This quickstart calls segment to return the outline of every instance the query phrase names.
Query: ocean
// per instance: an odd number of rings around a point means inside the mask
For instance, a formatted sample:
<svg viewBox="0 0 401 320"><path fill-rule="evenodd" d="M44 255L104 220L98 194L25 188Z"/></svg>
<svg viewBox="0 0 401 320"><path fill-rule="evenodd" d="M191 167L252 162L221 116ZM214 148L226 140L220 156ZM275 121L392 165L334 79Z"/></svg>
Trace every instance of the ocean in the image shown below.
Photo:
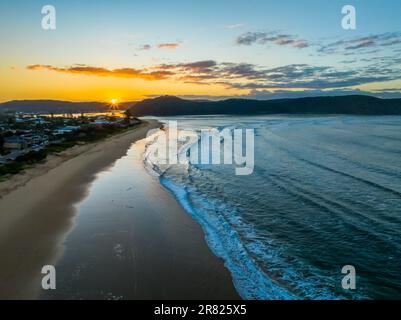
<svg viewBox="0 0 401 320"><path fill-rule="evenodd" d="M191 129L197 131L207 128L255 129L254 168L252 175L235 176L234 165L204 165L188 162L184 165L159 166L145 159L149 171L158 176L161 184L171 192L190 215L202 226L208 245L215 254L224 259L226 267L230 270L237 291L244 299L401 299L401 116L366 117L364 116L327 116L192 116L158 119L162 121L177 120L179 130ZM356 271L356 290L346 290L341 286L344 275L341 271L344 265L353 265Z"/></svg>

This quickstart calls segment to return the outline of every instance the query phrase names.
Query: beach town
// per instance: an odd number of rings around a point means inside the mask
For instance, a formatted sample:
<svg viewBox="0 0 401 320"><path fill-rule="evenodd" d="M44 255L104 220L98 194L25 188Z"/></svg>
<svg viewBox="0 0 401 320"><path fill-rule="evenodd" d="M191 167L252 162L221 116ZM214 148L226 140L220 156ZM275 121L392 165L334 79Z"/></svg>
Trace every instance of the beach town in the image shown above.
<svg viewBox="0 0 401 320"><path fill-rule="evenodd" d="M53 114L47 115L17 112L0 114L0 175L13 174L20 172L27 164L31 164L45 159L48 154L57 153L77 144L82 144L104 138L109 135L123 130L140 123L140 120L131 116L129 111L119 112L97 114L84 113L76 114Z"/></svg>

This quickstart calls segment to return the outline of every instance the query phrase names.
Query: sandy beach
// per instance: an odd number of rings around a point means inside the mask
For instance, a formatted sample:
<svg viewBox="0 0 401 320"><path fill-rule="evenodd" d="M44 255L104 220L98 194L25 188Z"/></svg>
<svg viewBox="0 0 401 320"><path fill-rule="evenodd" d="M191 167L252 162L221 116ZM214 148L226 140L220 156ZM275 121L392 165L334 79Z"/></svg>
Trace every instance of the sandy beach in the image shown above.
<svg viewBox="0 0 401 320"><path fill-rule="evenodd" d="M115 161L125 156L132 143L145 137L147 130L160 126L158 122L150 121L138 128L90 145L76 146L56 156L52 156L43 164L38 165L0 184L0 249L1 255L0 278L0 299L61 299L86 298L90 299L125 298L129 299L216 298L226 299L239 298L233 286L231 277L222 260L213 255L207 246L201 229L180 206L172 195L161 186L156 179L148 174L141 164L140 154L143 150L143 143L135 151L132 170L135 177L130 188L136 204L115 220L111 213L115 211L102 210L102 217L86 215L80 220L78 204L89 195L91 188L101 173L112 169ZM48 264L56 265L59 286L54 292L44 292L41 288L41 267ZM73 267L92 262L98 267L94 271L88 268L89 280L83 271L82 282L71 277ZM107 244L113 246L124 259L120 259L117 267L108 253ZM104 228L108 229L107 237L94 242L95 236ZM128 231L127 236L121 239L122 225ZM123 250L115 247L123 243ZM93 233L87 234L88 225Z"/></svg>

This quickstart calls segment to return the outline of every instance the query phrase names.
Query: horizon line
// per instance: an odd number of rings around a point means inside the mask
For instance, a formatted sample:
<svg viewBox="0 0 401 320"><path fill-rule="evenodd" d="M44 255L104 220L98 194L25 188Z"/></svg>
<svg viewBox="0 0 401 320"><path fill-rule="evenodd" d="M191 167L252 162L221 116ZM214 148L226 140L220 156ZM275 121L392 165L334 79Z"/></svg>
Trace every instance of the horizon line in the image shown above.
<svg viewBox="0 0 401 320"><path fill-rule="evenodd" d="M359 94L355 93L349 93L351 94L325 95L318 95L303 97L283 97L259 98L245 97L237 96L217 97L214 100L213 97L208 98L196 97L191 98L189 97L183 97L179 95L157 95L141 99L120 101L119 104L123 104L135 102L139 102L144 100L160 98L161 97L173 97L178 98L184 100L192 100L221 101L234 99L243 100L257 100L261 101L278 100L290 100L310 98L338 97L353 96L363 96L386 100L401 99L401 97L387 98L375 96L374 93L370 94L364 93ZM31 101L52 101L57 102L80 103L101 103L110 104L110 101L100 100L67 100L61 99L41 98L39 99L16 99L0 101L0 105L1 104L12 102Z"/></svg>

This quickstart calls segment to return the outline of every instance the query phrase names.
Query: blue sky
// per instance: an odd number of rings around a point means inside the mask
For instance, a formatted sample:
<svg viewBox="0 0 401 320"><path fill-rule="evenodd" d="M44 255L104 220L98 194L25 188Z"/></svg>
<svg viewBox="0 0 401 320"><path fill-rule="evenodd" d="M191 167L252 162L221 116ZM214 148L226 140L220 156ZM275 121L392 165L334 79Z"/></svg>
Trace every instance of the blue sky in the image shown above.
<svg viewBox="0 0 401 320"><path fill-rule="evenodd" d="M401 90L400 54L401 46L401 0L363 0L356 1L320 0L242 1L238 0L224 1L141 1L129 0L104 1L50 0L46 2L33 0L17 1L0 4L0 38L6 49L0 52L2 77L16 82L13 87L10 82L6 92L0 90L2 100L23 96L25 91L16 87L19 81L26 84L31 76L40 81L41 74L47 89L38 85L34 90L26 89L26 97L38 96L49 97L68 96L68 90L80 91L69 84L63 93L60 88L47 88L51 74L63 75L67 83L73 75L82 88L88 88L94 94L96 84L102 90L109 82L116 92L121 85L121 99L128 99L166 93L170 94L202 96L221 96L227 93L231 96L271 97L294 96L340 92L371 92L375 95L397 97ZM41 7L46 4L54 5L57 11L57 30L45 32L41 27ZM344 30L341 26L341 8L346 4L351 4L356 8L357 30ZM134 85L140 89L131 95L127 91ZM101 77L103 82L93 81L94 77Z"/></svg>

